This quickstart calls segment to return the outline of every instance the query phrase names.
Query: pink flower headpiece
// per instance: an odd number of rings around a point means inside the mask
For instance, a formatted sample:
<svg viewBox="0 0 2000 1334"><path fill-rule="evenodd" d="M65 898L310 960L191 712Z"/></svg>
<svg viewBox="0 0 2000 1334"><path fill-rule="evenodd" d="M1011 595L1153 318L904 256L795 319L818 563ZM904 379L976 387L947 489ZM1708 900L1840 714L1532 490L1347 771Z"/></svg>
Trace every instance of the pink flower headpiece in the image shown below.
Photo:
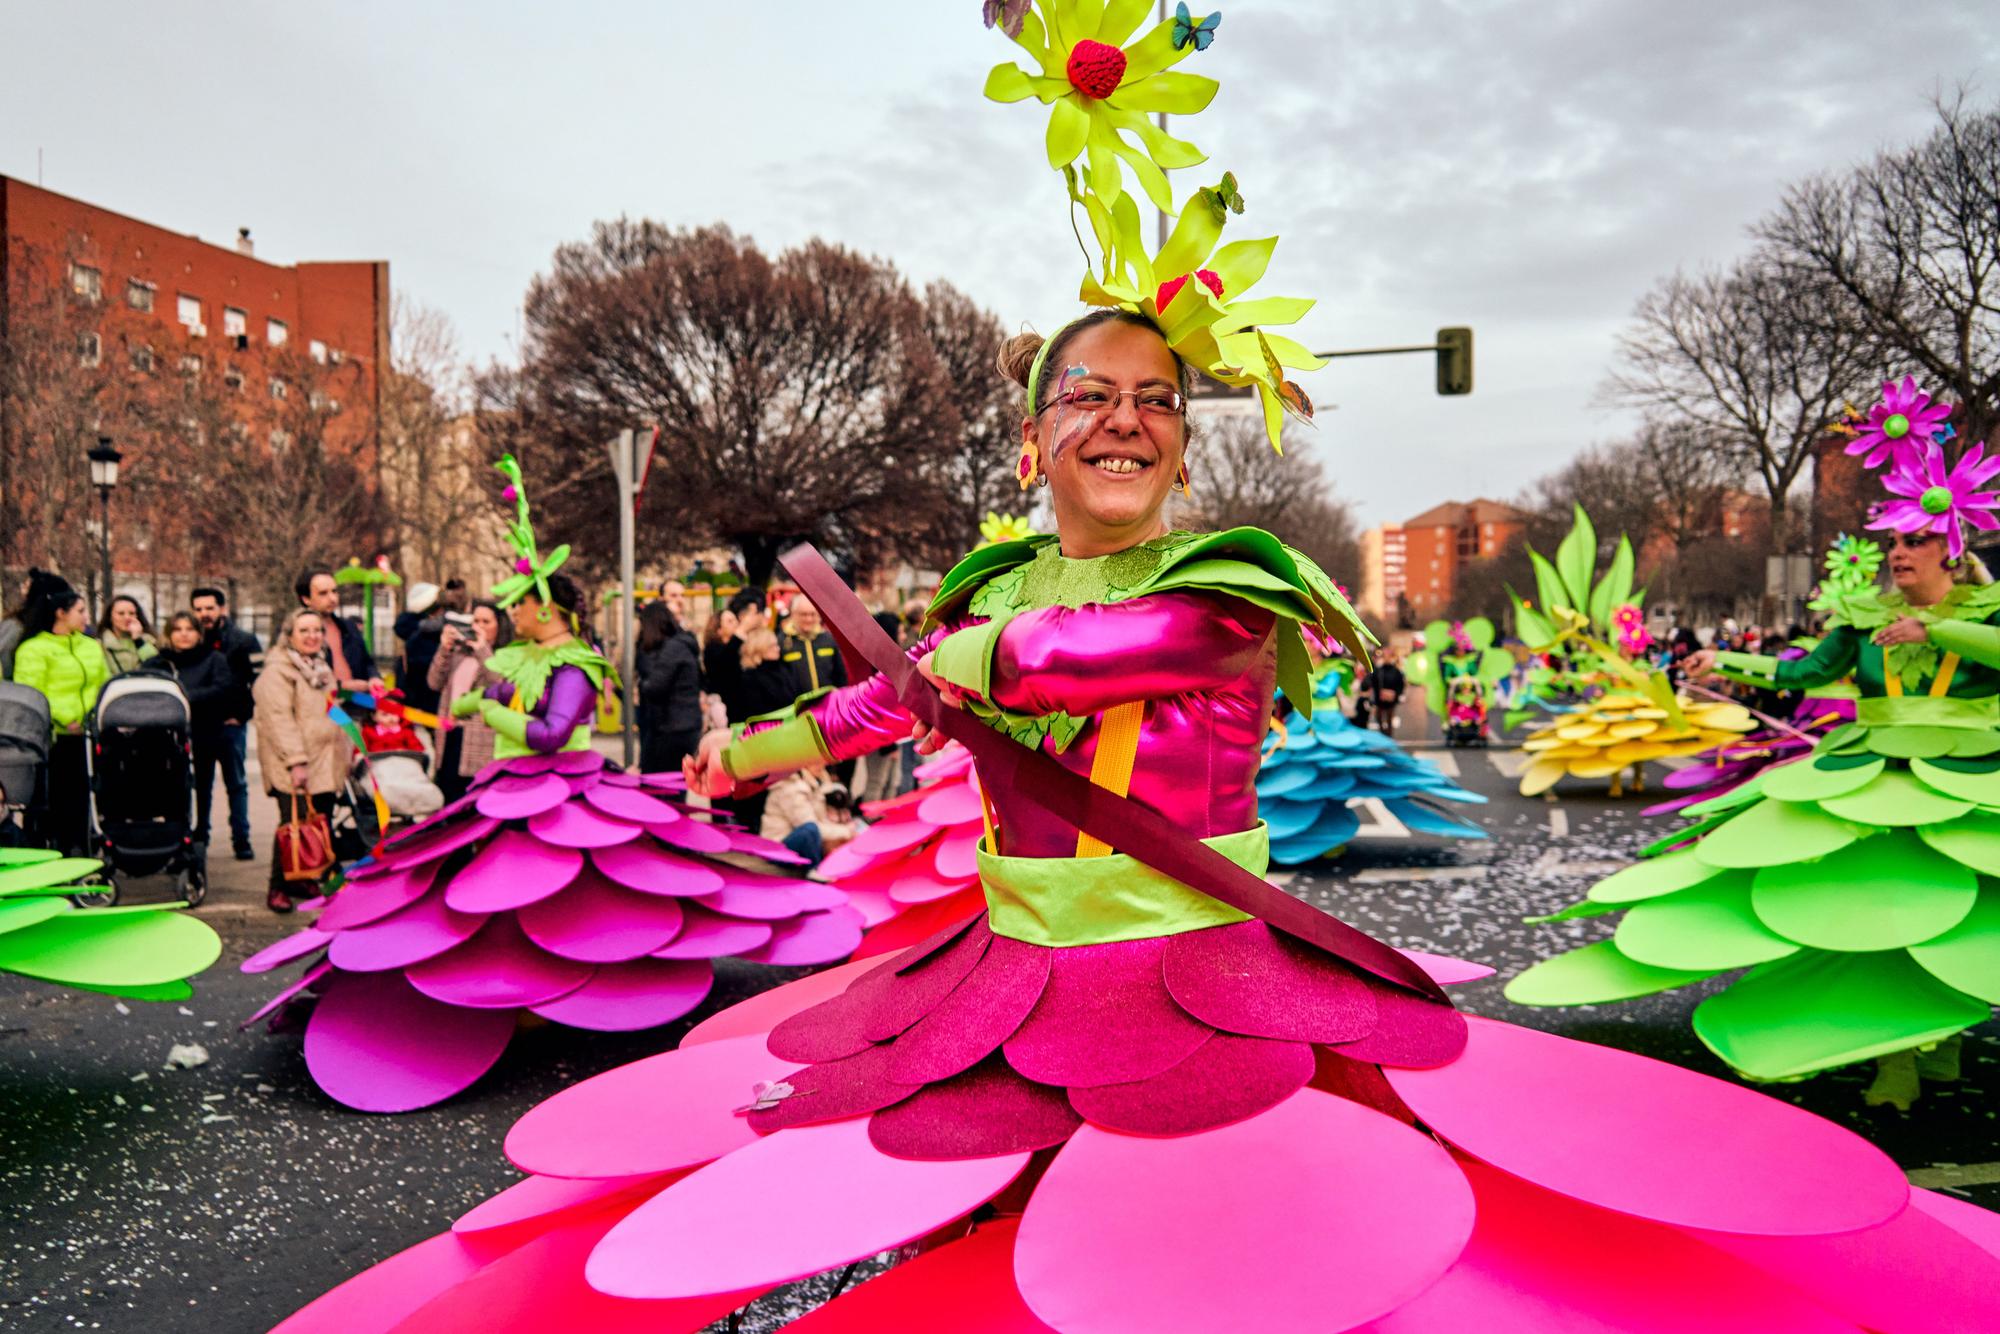
<svg viewBox="0 0 2000 1334"><path fill-rule="evenodd" d="M1467 654L1473 652L1475 647L1462 622L1454 621L1450 627L1450 634L1455 652L1459 654Z"/></svg>
<svg viewBox="0 0 2000 1334"><path fill-rule="evenodd" d="M2000 528L1993 511L2000 506L2000 492L1982 489L2000 470L2000 455L1985 457L1983 444L1976 444L1948 470L1942 449L1927 438L1884 478L1884 487L1898 498L1876 507L1867 526L1872 529L1909 533L1934 532L1945 536L1949 558L1956 560L1965 554L1965 525L1989 531Z"/></svg>
<svg viewBox="0 0 2000 1334"><path fill-rule="evenodd" d="M1951 412L1950 405L1939 402L1917 389L1914 378L1906 376L1901 385L1885 380L1882 399L1871 408L1864 422L1850 427L1856 436L1844 449L1849 456L1863 456L1863 467L1874 468L1887 462L1900 467L1922 449L1935 443Z"/></svg>

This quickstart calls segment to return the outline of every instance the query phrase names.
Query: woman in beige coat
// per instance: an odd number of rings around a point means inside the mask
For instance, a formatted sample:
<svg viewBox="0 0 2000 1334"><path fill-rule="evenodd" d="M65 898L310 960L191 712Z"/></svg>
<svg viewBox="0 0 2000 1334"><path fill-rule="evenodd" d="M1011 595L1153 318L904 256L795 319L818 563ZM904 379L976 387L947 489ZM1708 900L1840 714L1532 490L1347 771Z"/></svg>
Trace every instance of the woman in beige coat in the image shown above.
<svg viewBox="0 0 2000 1334"><path fill-rule="evenodd" d="M295 804L304 818L309 806L330 818L335 796L343 784L352 749L349 739L328 716L329 697L335 683L332 667L323 655L325 626L317 613L303 608L290 614L253 687L258 757L265 783L279 804L281 823L292 819ZM294 885L312 890L302 882L286 882L274 845L267 903L274 912L292 912Z"/></svg>

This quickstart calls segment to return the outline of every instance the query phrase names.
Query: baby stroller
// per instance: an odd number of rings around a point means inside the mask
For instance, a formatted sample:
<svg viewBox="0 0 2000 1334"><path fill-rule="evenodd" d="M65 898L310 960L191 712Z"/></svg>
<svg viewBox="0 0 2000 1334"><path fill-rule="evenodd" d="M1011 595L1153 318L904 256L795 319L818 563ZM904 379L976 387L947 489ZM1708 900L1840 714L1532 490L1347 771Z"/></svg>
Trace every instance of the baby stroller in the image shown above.
<svg viewBox="0 0 2000 1334"><path fill-rule="evenodd" d="M1447 747L1485 746L1488 742L1486 690L1483 682L1476 677L1460 676L1451 680L1448 687L1445 738Z"/></svg>
<svg viewBox="0 0 2000 1334"><path fill-rule="evenodd" d="M38 690L18 683L0 681L0 845L40 847L46 835L46 770L51 748L52 720L48 699Z"/></svg>
<svg viewBox="0 0 2000 1334"><path fill-rule="evenodd" d="M401 826L432 815L444 805L444 794L430 778L431 757L418 733L407 724L395 699L373 701L363 696L350 696L343 708L357 723L367 749L351 756L348 773L336 800L331 824L337 855L345 862L367 854L381 838ZM390 816L390 828L382 829L373 794L379 789Z"/></svg>
<svg viewBox="0 0 2000 1334"><path fill-rule="evenodd" d="M195 841L195 803L190 704L173 676L144 668L112 678L103 688L90 721L88 755L94 826L105 865L106 889L88 900L100 904L116 903L122 879L161 875L173 877L176 897L197 906L206 894L206 845Z"/></svg>

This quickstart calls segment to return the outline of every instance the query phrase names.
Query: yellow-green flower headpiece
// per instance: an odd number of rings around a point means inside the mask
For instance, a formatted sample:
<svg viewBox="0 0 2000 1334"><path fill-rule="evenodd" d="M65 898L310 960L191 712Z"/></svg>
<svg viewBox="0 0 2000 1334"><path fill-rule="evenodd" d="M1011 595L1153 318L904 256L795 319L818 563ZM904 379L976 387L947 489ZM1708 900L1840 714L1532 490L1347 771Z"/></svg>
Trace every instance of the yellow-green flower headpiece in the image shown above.
<svg viewBox="0 0 2000 1334"><path fill-rule="evenodd" d="M516 460L509 454L501 457L493 466L509 480L501 498L515 506L515 519L507 528L508 541L515 552L514 573L491 589L492 599L503 608L511 606L533 589L546 609L554 604L547 579L567 560L571 549L568 544L559 545L545 557L539 554L531 521L531 513L521 472Z"/></svg>
<svg viewBox="0 0 2000 1334"><path fill-rule="evenodd" d="M1196 115L1214 98L1217 81L1170 68L1213 42L1220 14L1196 18L1182 1L1173 16L1133 40L1151 9L1150 0L1005 0L984 6L989 27L999 17L1007 34L1035 60L1039 73L1006 63L991 70L984 89L990 99L1009 103L1035 97L1051 108L1046 137L1048 161L1064 178L1073 207L1082 207L1101 256L1086 274L1079 296L1088 305L1126 309L1149 319L1180 358L1225 385L1256 387L1274 448L1287 410L1310 420L1310 398L1284 376L1287 369L1316 369L1324 364L1298 342L1267 332L1269 326L1294 324L1314 306L1310 299L1275 297L1247 300L1243 294L1264 275L1276 244L1276 237L1221 243L1224 226L1246 206L1232 174L1194 192L1176 212L1166 172L1207 161L1195 145L1165 134L1147 114ZM1170 237L1156 255L1147 249L1137 203L1123 184L1127 166L1153 204L1178 219ZM1046 341L1030 375L1028 410L1036 409L1048 350L1060 337L1060 329Z"/></svg>

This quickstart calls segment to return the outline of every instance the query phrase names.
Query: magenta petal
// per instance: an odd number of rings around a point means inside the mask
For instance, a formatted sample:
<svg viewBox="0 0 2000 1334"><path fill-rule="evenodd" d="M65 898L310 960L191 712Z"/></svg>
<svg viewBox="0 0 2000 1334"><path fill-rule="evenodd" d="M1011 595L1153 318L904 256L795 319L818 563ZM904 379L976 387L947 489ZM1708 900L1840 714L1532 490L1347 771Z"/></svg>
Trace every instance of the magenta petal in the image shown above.
<svg viewBox="0 0 2000 1334"><path fill-rule="evenodd" d="M388 870L408 870L437 860L488 836L500 827L500 822L490 817L480 816L456 824L446 831L409 839L390 850L385 848L378 860Z"/></svg>
<svg viewBox="0 0 2000 1334"><path fill-rule="evenodd" d="M449 907L459 912L488 913L517 909L559 893L577 877L585 862L581 852L549 844L529 832L511 828L500 831L444 884L444 898Z"/></svg>
<svg viewBox="0 0 2000 1334"><path fill-rule="evenodd" d="M662 1183L662 1174L645 1174L637 1176L592 1180L580 1180L532 1175L493 1195L454 1220L451 1232L463 1236L509 1228L528 1222L547 1223L558 1216L611 1201L618 1195L649 1183Z"/></svg>
<svg viewBox="0 0 2000 1334"><path fill-rule="evenodd" d="M891 1047L897 1057L891 1073L898 1082L918 1083L935 1082L967 1070L1001 1047L1020 1027L1037 1005L1049 981L1054 950L995 935L981 961L966 978L932 1013L899 1037Z"/></svg>
<svg viewBox="0 0 2000 1334"><path fill-rule="evenodd" d="M307 968L301 976L267 1001L248 1017L239 1023L239 1032L275 1013L287 1003L334 972L331 962L320 960Z"/></svg>
<svg viewBox="0 0 2000 1334"><path fill-rule="evenodd" d="M390 1330L435 1298L473 1278L491 1259L490 1253L447 1231L411 1246L361 1272L288 1317L272 1334L353 1334L361 1330Z"/></svg>
<svg viewBox="0 0 2000 1334"><path fill-rule="evenodd" d="M683 908L676 899L636 893L613 884L593 870L585 872L566 892L524 908L517 916L524 933L537 945L559 956L590 963L609 963L635 960L648 956L674 938L683 924Z"/></svg>
<svg viewBox="0 0 2000 1334"><path fill-rule="evenodd" d="M714 868L689 858L666 852L646 839L593 850L589 854L592 864L609 879L631 889L651 894L694 897L719 891L724 883L723 876Z"/></svg>
<svg viewBox="0 0 2000 1334"><path fill-rule="evenodd" d="M318 929L330 932L345 931L374 921L424 897L441 867L441 863L432 862L416 868L387 871L363 881L351 879L333 897L314 923Z"/></svg>
<svg viewBox="0 0 2000 1334"><path fill-rule="evenodd" d="M771 938L766 944L739 953L745 961L780 966L810 966L835 962L846 958L860 945L863 928L860 912L844 905L830 910L811 912L773 924Z"/></svg>
<svg viewBox="0 0 2000 1334"><path fill-rule="evenodd" d="M887 1077L892 1052L885 1046L875 1046L837 1061L814 1064L788 1077L792 1091L770 1106L746 1114L756 1132L766 1135L787 1128L839 1120L872 1112L907 1098L917 1090L914 1086L897 1083Z"/></svg>
<svg viewBox="0 0 2000 1334"><path fill-rule="evenodd" d="M916 806L917 819L939 826L969 825L983 821L983 812L979 791L972 783L954 783L934 790Z"/></svg>
<svg viewBox="0 0 2000 1334"><path fill-rule="evenodd" d="M1027 1153L948 1162L911 1162L886 1156L870 1144L865 1120L851 1120L778 1132L707 1165L642 1204L612 1229L591 1253L584 1272L591 1287L608 1295L638 1298L671 1298L743 1291L814 1274L913 1240L973 1210L1005 1189L1030 1162Z"/></svg>
<svg viewBox="0 0 2000 1334"><path fill-rule="evenodd" d="M934 1011L968 976L985 955L994 938L984 918L974 922L947 947L928 956L915 965L894 974L895 981L883 989L864 1030L870 1041L885 1041L900 1034Z"/></svg>
<svg viewBox="0 0 2000 1334"><path fill-rule="evenodd" d="M753 1143L758 1137L738 1110L750 1101L756 1082L786 1080L798 1067L771 1057L755 1035L715 1041L638 1060L568 1087L532 1108L509 1130L503 1147L507 1157L525 1172L569 1178L605 1178L677 1170L701 1164Z"/></svg>
<svg viewBox="0 0 2000 1334"><path fill-rule="evenodd" d="M571 801L533 816L528 822L529 831L546 842L569 848L596 849L630 842L639 837L642 831L639 827L601 814L582 802Z"/></svg>
<svg viewBox="0 0 2000 1334"><path fill-rule="evenodd" d="M1260 920L1242 922L1169 936L1163 960L1163 981L1176 1002L1198 1020L1215 1028L1243 1035L1300 1042L1335 1043L1362 1038L1374 1029L1378 1011L1368 985L1331 955L1275 932Z"/></svg>
<svg viewBox="0 0 2000 1334"><path fill-rule="evenodd" d="M730 867L722 872L724 884L722 889L712 894L699 896L696 901L710 910L727 916L770 922L793 916L802 910L799 899L785 883L774 878L749 875Z"/></svg>
<svg viewBox="0 0 2000 1334"><path fill-rule="evenodd" d="M650 831L663 842L687 851L711 855L731 851L731 841L727 832L701 820L686 818L676 823L658 827Z"/></svg>
<svg viewBox="0 0 2000 1334"><path fill-rule="evenodd" d="M608 768L600 775L603 785L637 790L644 786L641 776L616 769Z"/></svg>
<svg viewBox="0 0 2000 1334"><path fill-rule="evenodd" d="M1141 1082L1069 1089L1069 1103L1093 1125L1132 1134L1162 1136L1195 1134L1246 1119L1275 1106L1304 1086L1315 1072L1315 1057L1311 1044L1217 1033L1180 1064Z"/></svg>
<svg viewBox="0 0 2000 1334"><path fill-rule="evenodd" d="M997 1054L951 1079L927 1085L907 1099L875 1113L869 1121L870 1140L877 1148L893 1157L918 1160L952 1160L1050 1148L1066 1141L1082 1121L1061 1090L1023 1079Z"/></svg>
<svg viewBox="0 0 2000 1334"><path fill-rule="evenodd" d="M1425 1068L1446 1064L1457 1058L1466 1043L1466 1019L1452 1007L1384 983L1369 984L1377 1009L1376 1027L1367 1037L1338 1046L1339 1054L1355 1060L1407 1068Z"/></svg>
<svg viewBox="0 0 2000 1334"><path fill-rule="evenodd" d="M884 1000L896 981L894 972L885 965L851 982L843 991L784 1017L768 1030L767 1047L776 1056L801 1063L838 1061L868 1049L874 1042L868 1035Z"/></svg>
<svg viewBox="0 0 2000 1334"><path fill-rule="evenodd" d="M1084 1124L1057 1154L1030 1199L1017 1241L1013 1267L1023 1296L1039 1318L1067 1334L1109 1334L1113 1331L1352 1330L1401 1306L1438 1280L1459 1257L1474 1226L1474 1200L1464 1176L1440 1144L1359 1104L1304 1088L1272 1109L1245 1121L1199 1135L1157 1138L1117 1134Z"/></svg>
<svg viewBox="0 0 2000 1334"><path fill-rule="evenodd" d="M405 969L410 984L426 995L449 1004L478 1008L509 1008L537 1005L574 991L592 977L594 966L553 955L532 944L511 915L493 916L474 937L452 950Z"/></svg>
<svg viewBox="0 0 2000 1334"><path fill-rule="evenodd" d="M643 959L599 965L590 981L558 999L531 1007L533 1013L552 1021L595 1031L634 1031L664 1024L683 1017L701 1004L713 987L713 968L706 960L674 961Z"/></svg>
<svg viewBox="0 0 2000 1334"><path fill-rule="evenodd" d="M883 959L871 957L820 971L755 995L721 1010L696 1024L681 1040L682 1048L728 1037L754 1035L765 1040L782 1022L842 995L850 987L886 966ZM847 1055L867 1044L863 1041L835 1055Z"/></svg>
<svg viewBox="0 0 2000 1334"><path fill-rule="evenodd" d="M1470 1022L1470 1042L1459 1059L1438 1069L1383 1071L1399 1096L1426 1125L1458 1148L1539 1186L1644 1219L1727 1232L1779 1236L1852 1231L1883 1223L1908 1206L1909 1185L1892 1161L1857 1135L1798 1108L1732 1084L1635 1055L1479 1018Z"/></svg>
<svg viewBox="0 0 2000 1334"><path fill-rule="evenodd" d="M515 1028L515 1016L511 1010L477 1010L442 1003L418 993L399 972L344 974L334 978L315 1007L304 1037L305 1060L316 1083L336 1101L365 1112L402 1112L430 1105L468 1088L498 1060Z"/></svg>
<svg viewBox="0 0 2000 1334"><path fill-rule="evenodd" d="M527 777L503 777L483 789L477 797L476 807L482 815L501 820L528 818L559 806L570 797L569 787L560 777L549 774Z"/></svg>
<svg viewBox="0 0 2000 1334"><path fill-rule="evenodd" d="M933 865L939 877L950 880L965 880L978 875L977 850L983 834L979 828L967 831L948 834L937 846Z"/></svg>
<svg viewBox="0 0 2000 1334"><path fill-rule="evenodd" d="M780 843L740 829L733 828L722 831L727 839L730 851L752 855L777 863L804 866L807 859Z"/></svg>
<svg viewBox="0 0 2000 1334"><path fill-rule="evenodd" d="M883 820L864 829L842 847L850 857L876 857L903 851L921 843L937 831L934 824L899 813L897 817Z"/></svg>
<svg viewBox="0 0 2000 1334"><path fill-rule="evenodd" d="M590 773L561 775L570 795L574 797L582 797L601 783L602 777L601 773L592 772Z"/></svg>
<svg viewBox="0 0 2000 1334"><path fill-rule="evenodd" d="M259 974L313 953L325 946L334 937L331 933L312 927L306 927L253 954L240 965L240 971L249 974Z"/></svg>
<svg viewBox="0 0 2000 1334"><path fill-rule="evenodd" d="M635 789L617 786L598 786L585 793L585 800L600 811L615 818L648 825L673 823L685 818L673 807Z"/></svg>
<svg viewBox="0 0 2000 1334"><path fill-rule="evenodd" d="M696 903L683 903L683 927L672 940L654 952L652 957L664 959L701 959L736 955L770 941L774 929L768 922L743 920L714 913Z"/></svg>
<svg viewBox="0 0 2000 1334"><path fill-rule="evenodd" d="M328 958L344 971L367 972L399 969L432 957L470 938L487 919L484 915L459 913L447 907L442 894L433 893L411 905L367 925L337 933L329 947Z"/></svg>
<svg viewBox="0 0 2000 1334"><path fill-rule="evenodd" d="M1214 1032L1176 1004L1162 980L1161 960L1168 942L1163 937L1055 949L1047 985L1036 1008L1004 1046L1008 1062L1022 1074L1039 1082L1070 1087L1132 1082L1156 1075L1186 1058Z"/></svg>
<svg viewBox="0 0 2000 1334"><path fill-rule="evenodd" d="M976 883L976 878L961 880L946 880L926 871L912 870L893 876L887 883L887 896L892 903L905 906L934 902L952 895ZM844 881L842 887L852 892L857 886Z"/></svg>

